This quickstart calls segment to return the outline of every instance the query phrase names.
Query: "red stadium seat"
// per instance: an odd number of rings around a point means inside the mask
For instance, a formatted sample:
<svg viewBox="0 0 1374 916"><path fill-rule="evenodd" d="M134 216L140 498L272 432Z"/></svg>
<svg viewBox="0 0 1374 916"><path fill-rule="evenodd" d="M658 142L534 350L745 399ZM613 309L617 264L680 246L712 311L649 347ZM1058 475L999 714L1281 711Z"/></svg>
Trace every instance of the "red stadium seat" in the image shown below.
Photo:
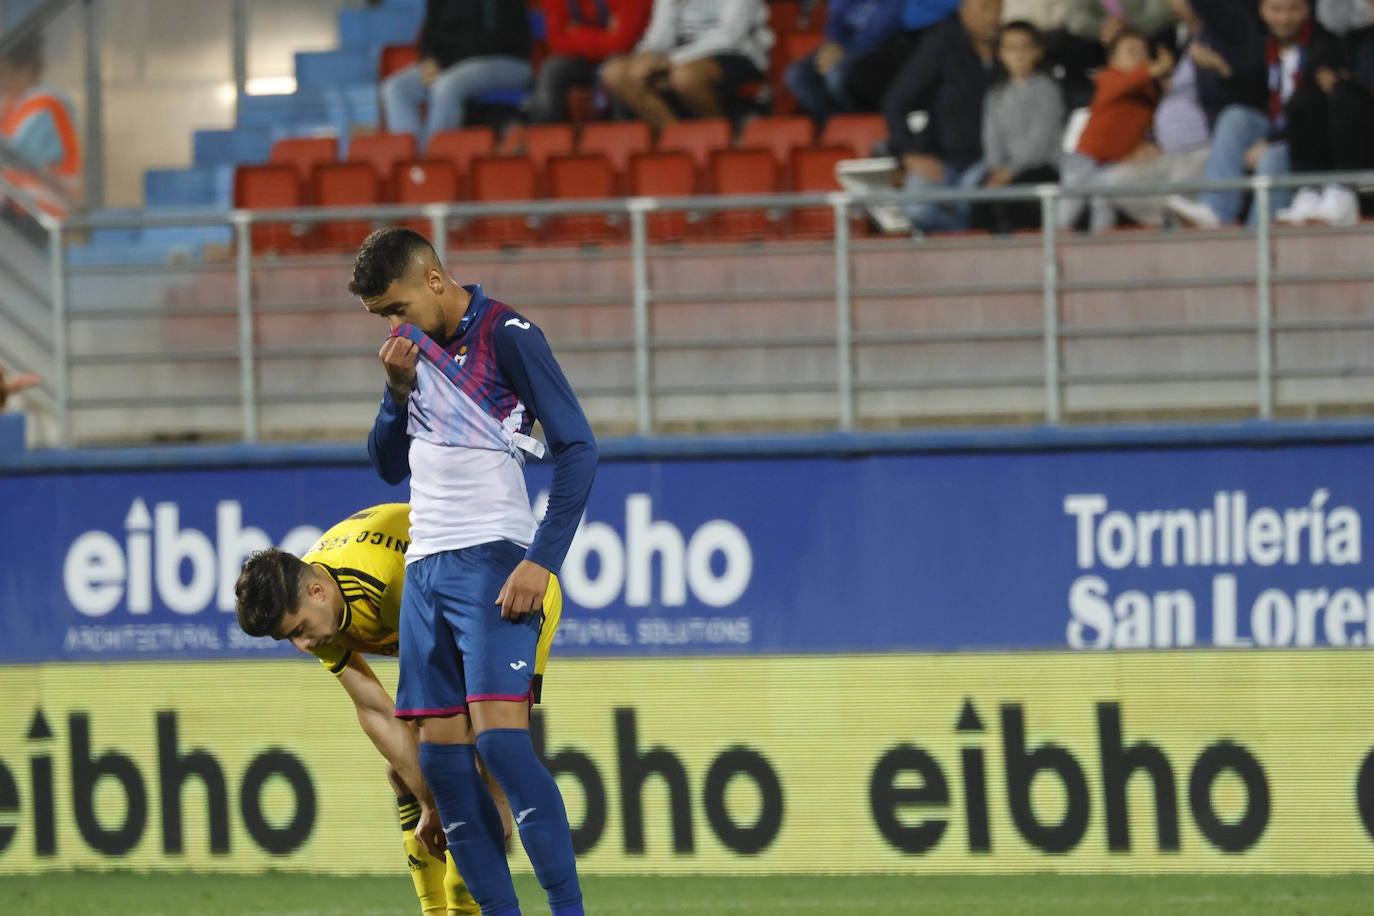
<svg viewBox="0 0 1374 916"><path fill-rule="evenodd" d="M791 163L792 189L798 192L825 192L842 190L835 175L837 163L853 157L847 146L832 145L793 149ZM799 207L792 211L789 218L789 235L812 238L830 238L834 232L834 216L831 207Z"/></svg>
<svg viewBox="0 0 1374 916"><path fill-rule="evenodd" d="M240 209L263 210L300 207L304 205L302 186L295 166L287 163L240 165L235 169L234 206ZM271 223L252 227L252 248L254 253L284 252L301 248L301 237L289 223Z"/></svg>
<svg viewBox="0 0 1374 916"><path fill-rule="evenodd" d="M663 151L636 154L631 157L628 172L628 188L631 195L639 197L676 197L697 195L699 188L698 168L691 154L683 151ZM695 225L684 211L648 213L646 224L649 240L661 242L680 242L694 233Z"/></svg>
<svg viewBox="0 0 1374 916"><path fill-rule="evenodd" d="M314 166L321 163L337 161L338 141L331 137L294 137L280 140L275 143L269 155L269 162L288 164L295 168L299 179L303 186L309 182Z"/></svg>
<svg viewBox="0 0 1374 916"><path fill-rule="evenodd" d="M739 142L740 147L759 147L771 149L780 167L790 167L792 149L811 146L815 138L815 125L810 117L803 115L782 115L754 118L744 125Z"/></svg>
<svg viewBox="0 0 1374 916"><path fill-rule="evenodd" d="M727 148L731 145L731 124L726 118L708 118L704 119L677 121L664 128L660 135L657 150L662 151L684 151L691 154L698 168L705 169L712 151Z"/></svg>
<svg viewBox="0 0 1374 916"><path fill-rule="evenodd" d="M711 190L717 195L750 195L775 193L779 188L781 170L771 149L763 147L742 147L733 149L717 150L711 154L708 173ZM766 210L721 210L714 213L711 222L711 235L718 238L759 240L777 235L777 223Z"/></svg>
<svg viewBox="0 0 1374 916"><path fill-rule="evenodd" d="M536 198L538 182L534 163L525 156L496 155L475 158L471 164L472 199L477 202L526 201ZM464 234L471 244L498 246L517 246L537 242L537 228L527 216L487 216L473 219Z"/></svg>
<svg viewBox="0 0 1374 916"><path fill-rule="evenodd" d="M319 163L312 172L313 199L316 205L324 207L354 207L375 205L383 201L379 178L371 165L365 162ZM355 250L372 229L368 220L345 220L317 224L311 236L312 247L330 250Z"/></svg>
<svg viewBox="0 0 1374 916"><path fill-rule="evenodd" d="M615 197L617 192L616 174L609 159L600 153L554 155L549 159L547 168L549 197L559 199L609 199ZM548 240L557 243L602 243L623 239L625 225L620 214L590 213L558 215L549 220Z"/></svg>
<svg viewBox="0 0 1374 916"><path fill-rule="evenodd" d="M409 134L380 133L355 135L350 142L347 162L369 162L383 182L382 196L393 196L395 190L389 185L395 163L402 160L415 158L416 152L415 136Z"/></svg>
<svg viewBox="0 0 1374 916"><path fill-rule="evenodd" d="M419 58L419 50L416 45L388 45L383 47L379 56L378 77L379 81L396 72L418 62Z"/></svg>
<svg viewBox="0 0 1374 916"><path fill-rule="evenodd" d="M551 156L572 153L575 147L575 134L571 124L540 124L527 126L516 125L507 131L497 149L498 153L509 155L522 155L530 159L538 172L543 172Z"/></svg>
<svg viewBox="0 0 1374 916"><path fill-rule="evenodd" d="M460 184L458 171L452 163L443 159L409 159L394 163L391 179L395 201L402 204L414 205L455 201L459 199ZM432 228L428 219L405 220L402 224L429 238L432 234Z"/></svg>
<svg viewBox="0 0 1374 916"><path fill-rule="evenodd" d="M491 127L477 126L436 133L429 141L424 152L426 158L445 159L453 164L459 176L460 195L466 196L471 191L468 180L472 159L494 153L496 145L496 133Z"/></svg>
<svg viewBox="0 0 1374 916"><path fill-rule="evenodd" d="M869 158L876 143L886 139L888 131L886 122L881 114L871 113L844 113L832 116L826 123L819 140L822 145L840 144L849 146L853 153L854 158Z"/></svg>
<svg viewBox="0 0 1374 916"><path fill-rule="evenodd" d="M617 176L617 188L623 188L630 157L636 153L647 152L652 148L652 133L647 123L635 121L589 123L583 127L578 140L578 153L600 153L608 158Z"/></svg>
<svg viewBox="0 0 1374 916"><path fill-rule="evenodd" d="M768 4L769 27L775 33L798 28L802 21L801 0L776 0Z"/></svg>

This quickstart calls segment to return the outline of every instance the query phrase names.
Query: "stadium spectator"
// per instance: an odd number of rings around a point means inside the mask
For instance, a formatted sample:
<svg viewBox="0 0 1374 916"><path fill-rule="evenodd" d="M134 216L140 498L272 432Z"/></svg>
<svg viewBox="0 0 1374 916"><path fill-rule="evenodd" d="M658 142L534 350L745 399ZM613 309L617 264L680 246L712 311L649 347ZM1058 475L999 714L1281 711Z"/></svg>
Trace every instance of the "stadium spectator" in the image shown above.
<svg viewBox="0 0 1374 916"><path fill-rule="evenodd" d="M1107 65L1094 78L1096 87L1088 118L1075 149L1064 158L1062 183L1066 190L1091 186L1098 170L1132 156L1143 144L1151 125L1160 93L1159 81L1172 73L1176 60L1166 49L1160 48L1152 61L1148 39L1143 34L1129 27L1122 27L1111 40ZM1067 194L1060 201L1058 220L1060 229L1071 229L1090 203L1090 229L1100 231L1115 225L1116 215L1110 200L1104 197Z"/></svg>
<svg viewBox="0 0 1374 916"><path fill-rule="evenodd" d="M536 75L530 105L530 120L537 122L556 122L568 120L567 93L572 87L595 88L601 63L612 56L628 53L645 31L651 7L651 0L548 0L544 6L546 36L550 54L542 63Z"/></svg>
<svg viewBox="0 0 1374 916"><path fill-rule="evenodd" d="M1288 148L1293 173L1308 174L1335 171L1358 171L1374 168L1374 25L1347 33L1351 64L1348 70L1321 65L1315 69L1313 82L1299 85L1288 108ZM1299 188L1290 206L1278 212L1277 219L1292 224L1319 222L1335 225L1352 225L1359 220L1360 206L1356 190L1340 184L1330 183Z"/></svg>
<svg viewBox="0 0 1374 916"><path fill-rule="evenodd" d="M960 0L903 0L899 28L875 49L854 56L849 64L846 76L845 91L855 111L880 111L883 96L902 67L913 54L921 37L934 26L951 16L958 8Z"/></svg>
<svg viewBox="0 0 1374 916"><path fill-rule="evenodd" d="M35 373L23 373L7 378L3 366L0 366L0 410L4 409L10 397L25 390L36 386L41 383L41 378Z"/></svg>
<svg viewBox="0 0 1374 916"><path fill-rule="evenodd" d="M829 6L824 41L816 51L790 64L784 74L784 81L804 110L822 124L835 112L855 111L857 106L849 94L848 83L851 65L854 60L877 50L890 39L903 31L901 17L905 0L832 0Z"/></svg>
<svg viewBox="0 0 1374 916"><path fill-rule="evenodd" d="M1093 92L1092 74L1107 63L1107 49L1122 28L1132 28L1151 39L1165 32L1173 23L1167 0L1068 0L1062 28L1047 34L1047 63L1064 85L1069 108L1075 108L1088 103Z"/></svg>
<svg viewBox="0 0 1374 916"><path fill-rule="evenodd" d="M1003 26L998 41L998 58L1007 75L1006 81L991 88L984 103L983 140L983 160L987 170L984 185L992 187L1057 181L1059 174L1059 164L1064 115L1062 92L1053 79L1037 69L1044 53L1040 31L1027 21L1013 21ZM1040 225L1039 203L1009 202L974 207L974 224L1001 233Z"/></svg>
<svg viewBox="0 0 1374 916"><path fill-rule="evenodd" d="M1217 71L1199 60L1215 63L1215 53L1207 50L1204 26L1188 0L1169 0L1179 22L1175 45L1178 49L1178 61L1172 73L1162 80L1162 96L1154 113L1151 137L1117 163L1099 170L1093 175L1092 182L1103 186L1156 185L1202 179L1210 148L1210 129L1224 102ZM1164 219L1163 196L1109 198L1112 206L1140 225L1159 226Z"/></svg>
<svg viewBox="0 0 1374 916"><path fill-rule="evenodd" d="M382 114L388 131L414 134L422 148L435 133L460 127L466 122L468 104L482 94L494 91L527 89L531 81L529 12L525 0L503 0L497 4L486 0L428 0L419 39L420 61L386 78L381 85ZM423 122L420 112L427 106Z"/></svg>
<svg viewBox="0 0 1374 916"><path fill-rule="evenodd" d="M602 82L615 100L655 128L662 128L684 116L708 117L726 114L728 104L743 85L763 79L774 37L768 26L768 9L763 0L654 0L648 29L633 53L608 59L602 71Z"/></svg>
<svg viewBox="0 0 1374 916"><path fill-rule="evenodd" d="M1229 72L1227 82L1237 102L1223 109L1213 130L1212 146L1203 176L1210 180L1237 179L1249 172L1265 176L1289 173L1289 119L1294 107L1302 108L1318 102L1313 92L1295 92L1301 86L1315 87L1319 69L1344 70L1345 53L1340 41L1311 20L1308 0L1258 0L1259 19L1235 15L1232 4L1216 0L1193 0L1193 5L1204 23L1210 39L1224 42L1224 69ZM1239 222L1245 207L1245 195L1242 191L1206 191L1198 200L1173 194L1167 201L1169 209L1187 223L1207 228ZM1275 211L1287 208L1293 194L1285 189L1275 189L1271 197ZM1297 112L1300 124L1311 116L1305 111ZM1252 223L1259 214L1250 212Z"/></svg>
<svg viewBox="0 0 1374 916"><path fill-rule="evenodd" d="M995 54L1001 14L1001 0L963 0L956 13L931 29L920 42L915 53L902 68L882 100L890 147L901 163L906 191L917 191L953 187L974 188L981 185L985 169L982 164L983 101L988 89L1004 76ZM924 202L907 205L906 214L917 233L968 229L971 209L966 203L947 204ZM915 112L924 112L924 117L911 118Z"/></svg>
<svg viewBox="0 0 1374 916"><path fill-rule="evenodd" d="M81 195L82 153L69 101L54 88L42 81L44 65L41 35L33 35L18 42L0 60L0 134L9 152L26 166L3 169L3 177L51 216L64 216ZM3 202L3 216L36 241L46 242L46 235L34 218L15 201L8 200Z"/></svg>
<svg viewBox="0 0 1374 916"><path fill-rule="evenodd" d="M410 477L411 527L401 611L400 670L396 701L398 717L420 719L420 764L444 822L448 846L470 891L487 913L518 912L518 903L491 801L475 765L478 753L509 798L523 845L555 916L581 916L584 911L566 808L556 782L535 752L529 730L538 643L551 578L560 568L582 515L596 469L597 449L588 421L541 331L506 305L487 297L480 285L460 286L452 280L428 241L412 231L395 227L376 231L365 240L356 257L350 291L393 329L380 354L388 384L367 445L377 474L394 485ZM545 446L528 434L540 422L555 464L543 521L534 519L523 476L524 454L544 455Z"/></svg>
<svg viewBox="0 0 1374 916"><path fill-rule="evenodd" d="M289 640L299 651L312 653L333 674L354 703L360 726L387 762L387 776L396 796L408 865L424 915L478 914L477 906L451 859L446 859L442 828L432 795L421 773L418 760L418 728L395 717L395 704L362 655L397 655L406 548L409 542L409 505L392 503L365 508L329 528L301 559L273 548L257 552L243 565L235 585L237 621L249 636ZM507 800L487 773L486 783L500 812L503 843L510 834L512 821ZM551 645L556 616L548 634L540 634Z"/></svg>

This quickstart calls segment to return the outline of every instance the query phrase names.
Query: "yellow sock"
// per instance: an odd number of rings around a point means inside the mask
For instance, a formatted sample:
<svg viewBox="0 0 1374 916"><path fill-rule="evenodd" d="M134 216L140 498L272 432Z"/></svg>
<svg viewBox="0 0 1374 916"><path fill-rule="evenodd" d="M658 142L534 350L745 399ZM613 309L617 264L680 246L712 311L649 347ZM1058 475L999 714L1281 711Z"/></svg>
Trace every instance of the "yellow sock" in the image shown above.
<svg viewBox="0 0 1374 916"><path fill-rule="evenodd" d="M407 865L425 916L444 916L446 909L445 871L446 863L432 857L412 832L419 820L419 806L413 794L398 799L398 811L403 834L403 845L407 855Z"/></svg>
<svg viewBox="0 0 1374 916"><path fill-rule="evenodd" d="M447 857L447 866L444 883L447 899L447 916L480 916L480 908L466 887L450 853Z"/></svg>

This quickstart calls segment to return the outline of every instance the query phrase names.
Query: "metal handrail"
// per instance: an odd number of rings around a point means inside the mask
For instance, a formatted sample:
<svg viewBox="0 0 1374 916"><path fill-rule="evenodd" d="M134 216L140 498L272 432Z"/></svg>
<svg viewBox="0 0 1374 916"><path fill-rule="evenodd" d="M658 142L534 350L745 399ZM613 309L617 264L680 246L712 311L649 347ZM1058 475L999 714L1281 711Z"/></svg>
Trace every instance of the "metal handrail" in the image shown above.
<svg viewBox="0 0 1374 916"><path fill-rule="evenodd" d="M812 379L788 382L787 391L811 393L836 392L835 422L840 430L854 429L860 393L1041 385L1044 415L1048 424L1062 421L1062 396L1069 386L1160 381L1143 373L1088 371L1062 366L1065 342L1127 336L1252 334L1255 341L1255 369L1198 369L1188 380L1226 382L1249 379L1256 385L1255 410L1261 418L1273 416L1275 377L1273 338L1279 332L1374 328L1374 319L1343 318L1338 321L1276 319L1271 303L1275 284L1329 278L1326 274L1277 273L1272 260L1272 191L1319 182L1374 187L1374 172L1062 189L1053 184L968 190L889 191L472 203L264 210L193 209L134 213L77 214L60 221L49 221L54 253L54 312L58 345L65 348L69 322L121 317L141 318L182 315L237 315L238 339L234 345L209 351L112 352L57 358L60 425L67 436L70 407L117 406L121 400L104 395L68 401L65 380L72 366L116 365L135 362L176 363L183 357L239 363L239 391L202 399L179 393L160 397L163 406L241 405L244 441L258 440L260 406L327 401L324 393L264 394L257 389L256 365L285 356L338 356L338 345L258 346L253 339L253 322L260 315L315 309L311 303L256 303L252 279L255 268L274 263L337 263L345 254L272 261L253 254L251 228L265 224L428 219L442 251L449 222L492 216L525 216L533 222L570 213L599 213L627 220L629 243L609 250L632 262L631 297L634 333L611 340L580 342L579 351L629 350L634 360L635 426L644 435L656 431L655 396L771 391L768 382L724 383L705 378L685 385L655 382L653 370L656 354L706 347L735 350L770 345L835 348L834 381ZM1254 193L1260 229L1217 233L1210 238L1253 238L1256 254L1254 273L1175 279L1174 286L1209 287L1254 285L1257 305L1251 321L1169 322L1139 326L1061 326L1059 313L1062 294L1170 284L1169 278L1066 280L1058 273L1062 242L1052 220L1057 202L1063 196L1141 197L1208 190L1246 190ZM809 332L776 338L748 335L727 339L657 339L650 326L650 303L695 302L702 294L653 291L647 266L650 258L678 256L682 252L649 246L647 219L651 213L691 211L700 214L742 209L766 209L777 213L800 208L828 208L835 228L832 245L835 271L834 289L743 290L723 298L742 300L763 295L813 301L835 300L834 334ZM1039 201L1042 216L1040 281L870 286L855 283L849 272L851 254L892 249L890 240L853 242L847 230L856 207L878 203L923 202ZM237 300L207 307L96 305L67 314L65 278L99 272L105 268L66 268L61 244L68 232L123 227L194 226L231 224L236 238L234 260L214 269L234 271L238 279ZM1041 292L1041 323L959 330L914 330L881 335L856 329L849 309L854 298L975 293L1031 294ZM876 382L855 376L854 347L988 341L1027 341L1043 340L1043 367L1037 377L1014 371L998 377L904 379ZM1314 368L1284 369L1284 378L1365 377L1374 371L1348 365L1321 372ZM608 394L630 391L628 386L591 385L589 391ZM1345 270L1343 278L1374 280L1374 275ZM944 243L936 235L924 244L935 251ZM586 298L549 295L549 302Z"/></svg>

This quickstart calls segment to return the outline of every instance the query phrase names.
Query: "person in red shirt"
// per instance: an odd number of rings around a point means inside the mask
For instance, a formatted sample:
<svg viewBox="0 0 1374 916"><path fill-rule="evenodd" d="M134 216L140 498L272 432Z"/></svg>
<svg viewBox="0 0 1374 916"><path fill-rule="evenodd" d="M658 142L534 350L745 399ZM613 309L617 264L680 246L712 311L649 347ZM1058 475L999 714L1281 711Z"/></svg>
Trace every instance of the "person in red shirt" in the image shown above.
<svg viewBox="0 0 1374 916"><path fill-rule="evenodd" d="M1064 158L1061 183L1066 189L1091 184L1094 175L1101 167L1125 160L1137 150L1146 139L1160 95L1159 80L1172 72L1176 61L1168 51L1161 48L1152 62L1148 40L1141 32L1124 28L1114 38L1108 50L1108 65L1098 72L1088 118L1074 151ZM1058 219L1060 229L1072 229L1089 201L1086 196L1069 194L1061 198ZM1100 231L1115 225L1115 212L1110 200L1092 197L1091 230Z"/></svg>
<svg viewBox="0 0 1374 916"><path fill-rule="evenodd" d="M568 120L567 93L573 87L593 88L597 83L600 64L610 57L627 53L634 47L646 28L651 10L651 0L550 0L544 6L545 26L550 55L543 62L536 77L530 105L531 120L538 122L555 122Z"/></svg>

